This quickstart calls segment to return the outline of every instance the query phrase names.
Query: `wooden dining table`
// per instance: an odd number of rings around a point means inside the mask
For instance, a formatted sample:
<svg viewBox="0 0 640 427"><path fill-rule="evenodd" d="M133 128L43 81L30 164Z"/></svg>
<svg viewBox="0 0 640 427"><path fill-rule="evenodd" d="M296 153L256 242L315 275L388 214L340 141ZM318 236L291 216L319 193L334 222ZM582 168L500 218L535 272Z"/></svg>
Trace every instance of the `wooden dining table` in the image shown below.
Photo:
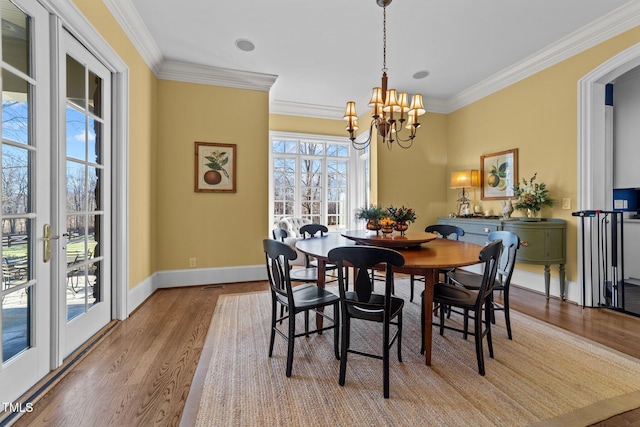
<svg viewBox="0 0 640 427"><path fill-rule="evenodd" d="M402 254L405 259L405 266L394 268L394 272L411 274L425 277L424 296L423 306L425 323L424 345L426 365L431 365L432 341L432 309L434 297L434 286L439 280L440 270L476 264L480 262L478 257L482 247L471 243L441 238L437 238L421 244L406 248L397 246L392 248ZM317 259L318 271L318 287L325 287L325 277L329 251L337 247L368 243L361 239L357 242L347 238L338 233L330 233L322 237L316 237L298 240L295 245L298 250ZM318 316L317 322L321 322L322 317Z"/></svg>

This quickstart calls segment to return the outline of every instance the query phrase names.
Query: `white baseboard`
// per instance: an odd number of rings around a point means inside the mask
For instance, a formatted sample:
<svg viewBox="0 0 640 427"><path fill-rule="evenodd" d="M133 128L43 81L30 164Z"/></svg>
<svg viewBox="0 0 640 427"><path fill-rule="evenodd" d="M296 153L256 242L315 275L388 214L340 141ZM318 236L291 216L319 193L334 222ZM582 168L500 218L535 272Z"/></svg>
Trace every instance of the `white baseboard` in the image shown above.
<svg viewBox="0 0 640 427"><path fill-rule="evenodd" d="M152 294L158 289L164 288L181 287L214 284L243 282L267 280L265 265L254 265L252 266L244 266L198 269L158 271L128 291L127 312L129 315Z"/></svg>
<svg viewBox="0 0 640 427"><path fill-rule="evenodd" d="M267 280L265 265L255 265L251 266L245 266L197 269L159 271L128 291L127 310L128 316L152 294L158 289L165 288L195 286L200 285L230 283ZM516 269L512 278L512 284L544 294L545 290L544 275ZM575 282L565 281L565 298L570 301L581 304L581 291ZM560 297L559 278L551 276L550 285L550 296ZM479 272L479 267L467 267L468 270Z"/></svg>
<svg viewBox="0 0 640 427"><path fill-rule="evenodd" d="M534 273L522 270L515 269L512 277L511 284L544 294L545 290L544 274ZM581 304L581 289L573 282L565 280L565 299L569 301ZM550 296L560 297L560 283L559 278L552 276L550 282ZM481 266L475 266L465 267L465 269L475 272L481 272ZM549 268L557 270L558 266L552 266Z"/></svg>

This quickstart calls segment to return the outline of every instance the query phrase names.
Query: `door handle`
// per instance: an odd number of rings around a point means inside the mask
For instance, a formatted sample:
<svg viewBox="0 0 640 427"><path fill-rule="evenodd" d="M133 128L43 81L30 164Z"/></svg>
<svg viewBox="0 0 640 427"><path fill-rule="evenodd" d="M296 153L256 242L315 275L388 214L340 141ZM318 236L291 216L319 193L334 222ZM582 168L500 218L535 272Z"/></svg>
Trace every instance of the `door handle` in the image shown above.
<svg viewBox="0 0 640 427"><path fill-rule="evenodd" d="M43 261L46 263L50 261L51 257L51 232L49 224L44 224L43 229Z"/></svg>
<svg viewBox="0 0 640 427"><path fill-rule="evenodd" d="M59 236L51 236L51 230L49 224L45 224L43 227L43 261L46 263L50 261L51 257L51 240L55 240L59 239ZM69 235L65 233L62 235L66 237Z"/></svg>

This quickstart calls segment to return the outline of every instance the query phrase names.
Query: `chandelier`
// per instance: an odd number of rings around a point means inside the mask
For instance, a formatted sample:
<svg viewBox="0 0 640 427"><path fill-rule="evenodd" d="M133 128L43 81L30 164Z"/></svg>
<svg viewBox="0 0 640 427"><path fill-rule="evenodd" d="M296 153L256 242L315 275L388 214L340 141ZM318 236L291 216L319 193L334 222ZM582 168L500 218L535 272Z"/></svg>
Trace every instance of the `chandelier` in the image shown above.
<svg viewBox="0 0 640 427"><path fill-rule="evenodd" d="M388 82L386 62L386 6L390 4L392 0L376 0L378 6L383 7L383 55L382 82L381 87L374 87L368 106L373 108L372 119L367 140L360 142L356 141L355 132L358 128L356 108L354 100L347 102L344 118L347 122L347 127L353 147L357 149L364 149L370 144L373 134L373 127L390 150L394 141L402 148L410 148L419 126L418 117L425 113L423 102L421 94L413 94L410 107L408 103L408 95L405 91L398 94L396 89L388 89ZM407 138L402 140L403 125L410 132Z"/></svg>

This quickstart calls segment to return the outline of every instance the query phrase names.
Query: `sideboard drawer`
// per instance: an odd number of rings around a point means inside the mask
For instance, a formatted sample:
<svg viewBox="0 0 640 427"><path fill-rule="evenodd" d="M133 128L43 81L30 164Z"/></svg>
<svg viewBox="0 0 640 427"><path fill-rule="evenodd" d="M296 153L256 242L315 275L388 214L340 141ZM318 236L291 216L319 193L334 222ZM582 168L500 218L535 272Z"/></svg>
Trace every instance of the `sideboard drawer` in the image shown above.
<svg viewBox="0 0 640 427"><path fill-rule="evenodd" d="M464 219L456 218L439 218L437 223L453 225L461 228L464 230L465 234L459 238L459 240L485 246L488 240L488 234L494 231L497 231L501 229L501 222L494 220Z"/></svg>

